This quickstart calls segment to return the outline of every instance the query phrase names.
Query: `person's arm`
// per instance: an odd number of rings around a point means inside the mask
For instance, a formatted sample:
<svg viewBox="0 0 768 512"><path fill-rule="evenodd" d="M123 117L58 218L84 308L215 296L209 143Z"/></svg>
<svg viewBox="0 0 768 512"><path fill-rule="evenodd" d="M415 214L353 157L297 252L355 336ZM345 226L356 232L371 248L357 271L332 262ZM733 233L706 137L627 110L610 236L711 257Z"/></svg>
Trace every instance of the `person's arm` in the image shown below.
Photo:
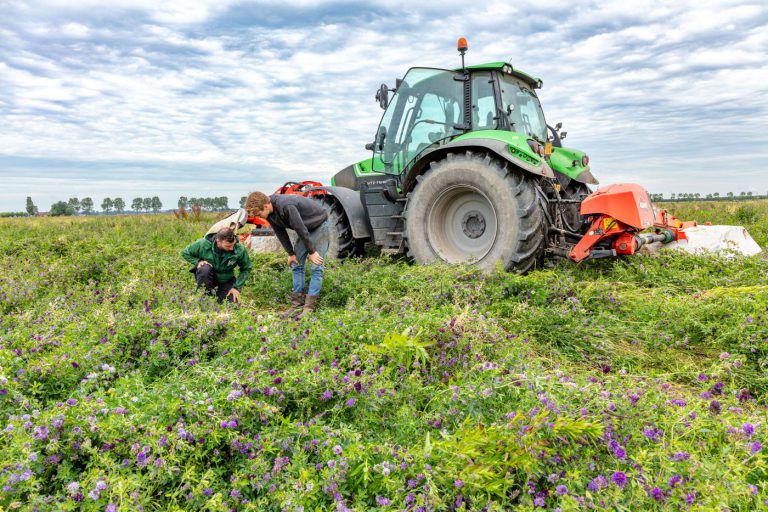
<svg viewBox="0 0 768 512"><path fill-rule="evenodd" d="M181 253L182 258L189 263L193 268L197 266L201 259L199 256L200 252L201 241L197 240L186 247Z"/></svg>
<svg viewBox="0 0 768 512"><path fill-rule="evenodd" d="M246 280L250 274L252 269L252 262L248 250L243 250L238 260L239 272L233 287L239 291Z"/></svg>
<svg viewBox="0 0 768 512"><path fill-rule="evenodd" d="M286 209L289 221L289 226L294 230L304 243L305 248L307 249L308 254L312 254L316 252L316 250L309 236L309 232L300 215L297 208L290 204Z"/></svg>
<svg viewBox="0 0 768 512"><path fill-rule="evenodd" d="M282 227L275 224L271 224L273 231L283 247L290 256L295 254L295 252L289 236L286 230Z"/></svg>

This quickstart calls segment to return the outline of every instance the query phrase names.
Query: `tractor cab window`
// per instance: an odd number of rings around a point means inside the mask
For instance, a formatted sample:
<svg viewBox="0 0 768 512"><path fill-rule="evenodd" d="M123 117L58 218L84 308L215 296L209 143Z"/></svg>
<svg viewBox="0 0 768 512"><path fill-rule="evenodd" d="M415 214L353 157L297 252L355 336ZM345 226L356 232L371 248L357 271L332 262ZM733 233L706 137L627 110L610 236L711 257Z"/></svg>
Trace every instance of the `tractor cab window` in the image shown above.
<svg viewBox="0 0 768 512"><path fill-rule="evenodd" d="M493 88L493 84L490 72L483 72L481 73L474 73L472 79L472 126L473 130L487 130L496 129L497 125L496 116L496 105Z"/></svg>
<svg viewBox="0 0 768 512"><path fill-rule="evenodd" d="M532 88L522 81L508 75L504 75L501 80L501 96L504 110L509 112L509 122L513 131L537 138L541 141L546 141L547 132L546 123L540 103Z"/></svg>
<svg viewBox="0 0 768 512"><path fill-rule="evenodd" d="M400 174L415 157L431 147L436 147L443 141L463 132L455 126L463 124L463 82L454 80L454 73L446 70L419 68L412 68L406 75L391 100L381 120L374 146L374 168L378 167L389 173Z"/></svg>

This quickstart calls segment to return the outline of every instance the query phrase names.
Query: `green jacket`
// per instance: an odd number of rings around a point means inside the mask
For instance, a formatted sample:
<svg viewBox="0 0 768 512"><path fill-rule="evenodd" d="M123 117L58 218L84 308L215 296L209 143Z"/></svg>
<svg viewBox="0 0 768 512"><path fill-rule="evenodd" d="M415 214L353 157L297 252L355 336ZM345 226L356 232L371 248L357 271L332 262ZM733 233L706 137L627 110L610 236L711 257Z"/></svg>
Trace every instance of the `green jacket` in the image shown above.
<svg viewBox="0 0 768 512"><path fill-rule="evenodd" d="M217 282L222 283L226 282L234 277L234 267L238 266L239 272L233 287L239 290L251 272L252 264L248 250L237 239L232 252L221 251L215 244L215 234L211 234L190 244L182 251L181 256L193 267L189 270L194 273L198 263L202 260L209 262L214 269Z"/></svg>

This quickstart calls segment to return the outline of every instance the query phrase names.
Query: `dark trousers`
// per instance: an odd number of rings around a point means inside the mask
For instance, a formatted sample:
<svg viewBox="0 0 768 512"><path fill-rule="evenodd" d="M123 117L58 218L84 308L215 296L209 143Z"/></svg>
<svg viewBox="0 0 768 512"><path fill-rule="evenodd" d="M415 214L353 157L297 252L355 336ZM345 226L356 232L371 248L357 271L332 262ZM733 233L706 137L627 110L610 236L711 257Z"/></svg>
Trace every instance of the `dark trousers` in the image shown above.
<svg viewBox="0 0 768 512"><path fill-rule="evenodd" d="M236 279L233 278L226 282L220 283L216 280L215 272L210 264L206 264L195 270L195 276L198 289L204 286L206 293L213 295L215 289L218 302L222 303L233 286ZM232 295L227 298L231 301L233 301Z"/></svg>

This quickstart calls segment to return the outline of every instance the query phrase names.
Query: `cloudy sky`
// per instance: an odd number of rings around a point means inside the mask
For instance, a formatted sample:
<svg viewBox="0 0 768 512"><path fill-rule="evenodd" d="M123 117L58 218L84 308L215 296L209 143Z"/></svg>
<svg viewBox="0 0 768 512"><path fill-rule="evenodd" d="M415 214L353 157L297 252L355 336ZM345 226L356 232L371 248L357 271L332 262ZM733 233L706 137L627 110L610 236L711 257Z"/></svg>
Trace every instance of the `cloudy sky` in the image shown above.
<svg viewBox="0 0 768 512"><path fill-rule="evenodd" d="M61 198L91 196L98 207L104 197L160 196L166 207L174 206L179 196L228 196L232 207L250 190L272 191L289 178L328 181L336 171L369 155L363 148L372 138L382 112L372 97L381 81L391 84L411 66L456 67L460 62L454 46L459 35L469 39L468 64L504 60L544 80L540 95L549 123L563 122L568 145L588 152L594 173L602 183L639 182L652 192L768 192L768 4L765 0L583 1L522 0L413 2L409 0L338 1L304 0L257 1L57 0L30 2L0 0L0 211L21 211L29 194L42 211Z"/></svg>

